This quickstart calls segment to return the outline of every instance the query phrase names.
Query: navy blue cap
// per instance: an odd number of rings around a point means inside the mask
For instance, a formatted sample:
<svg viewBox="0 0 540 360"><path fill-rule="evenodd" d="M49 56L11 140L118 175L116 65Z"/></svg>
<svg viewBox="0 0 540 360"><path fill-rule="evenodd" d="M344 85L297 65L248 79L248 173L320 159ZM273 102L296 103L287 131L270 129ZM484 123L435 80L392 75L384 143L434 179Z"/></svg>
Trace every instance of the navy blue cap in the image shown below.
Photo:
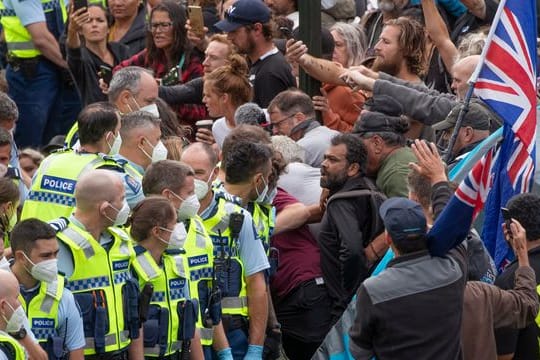
<svg viewBox="0 0 540 360"><path fill-rule="evenodd" d="M393 242L402 243L412 236L426 235L427 225L425 216L421 207L419 204L406 198L401 198L396 197L385 200L379 209L379 213L385 226L386 230L390 235Z"/></svg>
<svg viewBox="0 0 540 360"><path fill-rule="evenodd" d="M266 6L262 0L238 0L231 5L224 13L224 19L216 23L214 26L224 32L231 32L242 26L258 23L267 23L271 17L271 10Z"/></svg>

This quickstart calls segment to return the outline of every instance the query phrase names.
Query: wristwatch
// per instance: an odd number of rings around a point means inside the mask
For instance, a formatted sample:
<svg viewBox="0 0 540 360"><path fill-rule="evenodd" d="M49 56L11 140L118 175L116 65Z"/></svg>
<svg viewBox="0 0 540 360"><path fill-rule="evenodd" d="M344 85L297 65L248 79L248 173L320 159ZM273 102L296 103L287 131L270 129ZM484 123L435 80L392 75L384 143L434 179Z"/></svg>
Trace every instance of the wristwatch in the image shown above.
<svg viewBox="0 0 540 360"><path fill-rule="evenodd" d="M10 337L11 336L15 339L17 340L21 340L25 338L27 334L27 332L24 326L17 332L9 333Z"/></svg>

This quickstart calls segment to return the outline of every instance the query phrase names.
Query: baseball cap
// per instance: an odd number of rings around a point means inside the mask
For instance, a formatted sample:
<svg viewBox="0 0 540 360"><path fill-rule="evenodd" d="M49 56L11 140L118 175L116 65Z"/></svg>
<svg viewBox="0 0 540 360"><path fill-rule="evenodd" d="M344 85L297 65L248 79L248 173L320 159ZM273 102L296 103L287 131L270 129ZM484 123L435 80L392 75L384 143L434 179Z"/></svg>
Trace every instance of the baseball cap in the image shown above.
<svg viewBox="0 0 540 360"><path fill-rule="evenodd" d="M358 134L362 134L376 132L389 132L401 134L405 133L408 129L408 123L407 121L395 116L390 116L382 113L369 111L365 111L361 113L359 120L355 125L352 132Z"/></svg>
<svg viewBox="0 0 540 360"><path fill-rule="evenodd" d="M476 102L471 102L469 105L469 110L462 120L462 126L465 127L469 126L477 130L490 130L491 116L488 110L483 106ZM445 120L432 125L432 128L437 131L445 130L454 127L457 121L460 111L463 107L463 103L457 106L454 106L448 115Z"/></svg>
<svg viewBox="0 0 540 360"><path fill-rule="evenodd" d="M421 207L419 204L406 198L393 197L385 200L379 209L379 213L385 226L386 230L390 235L394 243L403 243L413 236L425 235L427 230L427 225L425 216Z"/></svg>
<svg viewBox="0 0 540 360"><path fill-rule="evenodd" d="M224 32L231 32L239 28L239 27L256 23L267 23L271 17L271 10L266 6L262 0L238 0L231 5L224 13L224 19L216 23L215 27Z"/></svg>

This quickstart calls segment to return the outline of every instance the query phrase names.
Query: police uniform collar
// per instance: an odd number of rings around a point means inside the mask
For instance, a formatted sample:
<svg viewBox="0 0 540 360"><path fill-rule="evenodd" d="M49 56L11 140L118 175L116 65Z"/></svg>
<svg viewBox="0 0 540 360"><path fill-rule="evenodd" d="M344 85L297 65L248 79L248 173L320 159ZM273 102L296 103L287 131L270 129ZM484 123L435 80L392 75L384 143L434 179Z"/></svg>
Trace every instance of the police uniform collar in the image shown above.
<svg viewBox="0 0 540 360"><path fill-rule="evenodd" d="M175 255L179 255L186 254L186 251L183 249L180 248L176 249L166 249L164 253L165 254L174 256Z"/></svg>
<svg viewBox="0 0 540 360"><path fill-rule="evenodd" d="M133 162L119 154L116 154L111 158L123 166L126 164L128 164L134 168L139 174L143 175L145 171L143 167Z"/></svg>

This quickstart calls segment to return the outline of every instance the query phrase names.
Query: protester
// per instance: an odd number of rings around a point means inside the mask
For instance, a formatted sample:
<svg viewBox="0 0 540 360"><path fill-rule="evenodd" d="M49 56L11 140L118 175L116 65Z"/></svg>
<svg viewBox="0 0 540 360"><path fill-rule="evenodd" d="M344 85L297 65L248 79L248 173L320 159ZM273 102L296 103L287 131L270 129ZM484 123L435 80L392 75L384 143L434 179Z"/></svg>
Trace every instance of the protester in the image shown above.
<svg viewBox="0 0 540 360"><path fill-rule="evenodd" d="M252 90L247 77L248 68L244 59L238 55L232 55L229 59L230 64L218 68L206 76L204 80L203 100L208 110L209 115L214 118L220 118L213 122L212 129L212 135L220 149L225 138L232 128L236 126L234 115L239 106L250 101L252 94Z"/></svg>
<svg viewBox="0 0 540 360"><path fill-rule="evenodd" d="M44 155L40 152L34 149L26 148L21 151L19 155L19 162L21 170L25 172L30 178L32 178L40 164L44 160Z"/></svg>
<svg viewBox="0 0 540 360"><path fill-rule="evenodd" d="M186 12L183 6L171 0L165 0L151 10L147 33L146 48L129 59L121 62L113 71L117 71L128 66L138 66L151 69L154 77L160 81L162 85L172 85L186 82L203 75L201 60L193 50L187 36L185 27L186 19ZM206 113L204 107L199 105L186 104L175 107L181 124L193 126L196 121L205 117Z"/></svg>
<svg viewBox="0 0 540 360"><path fill-rule="evenodd" d="M112 69L122 61L129 57L129 48L125 45L107 40L110 24L110 18L107 10L98 4L89 4L88 8L84 7L75 11L73 6L70 7L70 13L66 46L68 65L81 95L82 104L87 105L99 101L104 101L108 99L99 86L99 78L106 78L105 72L109 72L112 77Z"/></svg>
<svg viewBox="0 0 540 360"><path fill-rule="evenodd" d="M409 163L417 161L416 160L410 148L406 146L406 140L404 135L408 129L408 123L406 119L399 117L394 117L374 112L364 112L361 116L359 121L352 132L358 134L361 140L366 147L368 156L366 174L374 179L377 186L387 197L393 197L397 196L406 197L408 193L406 185L406 178L409 171Z"/></svg>
<svg viewBox="0 0 540 360"><path fill-rule="evenodd" d="M144 4L134 0L109 0L108 7L113 19L108 36L108 41L121 43L127 46L129 50L129 57L141 51L145 48L145 34L146 26L145 21L147 14Z"/></svg>
<svg viewBox="0 0 540 360"><path fill-rule="evenodd" d="M278 94L268 106L268 111L270 118L270 126L274 135L285 135L290 137L306 150L306 163L314 167L320 167L325 151L329 147L331 139L339 133L336 131L320 125L315 118L315 111L313 103L308 95L299 90L288 90Z"/></svg>
<svg viewBox="0 0 540 360"><path fill-rule="evenodd" d="M528 194L526 193L517 195L510 199L507 205L513 224L513 229L520 230L516 223L519 223L525 231L525 236L527 241L525 245L530 263L536 276L536 284L538 287L538 281L540 274L540 264L539 260L540 248L540 237L539 226L540 222L538 218L540 206L540 197L536 194ZM520 330L510 327L502 329L496 331L497 353L500 358L532 359L539 357L539 348L536 335L538 330L538 326L535 322ZM516 285L516 277L520 271L520 265L516 259L507 266L503 272L497 278L495 284L504 289L513 289ZM508 238L508 231L506 232Z"/></svg>
<svg viewBox="0 0 540 360"><path fill-rule="evenodd" d="M346 134L333 137L331 145L325 154L325 159L321 165L321 187L329 189L329 195L318 241L321 253L321 267L325 283L332 302L332 324L338 320L363 280L368 277L368 269L371 262L378 260L378 252L372 243L374 239L382 230L382 224L378 218L377 209L381 201L375 186L365 176L367 168L367 149L354 134ZM354 190L367 190L367 193L355 193Z"/></svg>
<svg viewBox="0 0 540 360"><path fill-rule="evenodd" d="M239 53L246 54L250 61L251 65L249 76L253 87L253 101L262 108L266 108L272 99L279 93L296 85L290 68L283 56L275 46L272 40L272 25L270 9L261 1L237 0L225 13L224 19L215 24L217 28L226 33L228 37L237 48Z"/></svg>

